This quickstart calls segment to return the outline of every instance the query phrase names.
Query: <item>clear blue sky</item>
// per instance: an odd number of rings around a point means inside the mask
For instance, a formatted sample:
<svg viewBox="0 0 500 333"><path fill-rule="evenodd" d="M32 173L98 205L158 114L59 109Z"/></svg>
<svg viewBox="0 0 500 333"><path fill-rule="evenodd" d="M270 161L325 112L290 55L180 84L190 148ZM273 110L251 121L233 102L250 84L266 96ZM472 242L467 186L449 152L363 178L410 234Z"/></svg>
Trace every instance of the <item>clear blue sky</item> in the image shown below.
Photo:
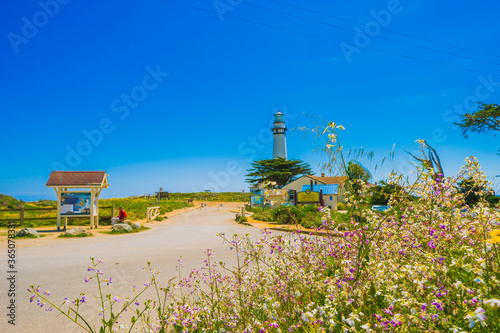
<svg viewBox="0 0 500 333"><path fill-rule="evenodd" d="M288 128L310 125L304 112L342 123L346 128L343 139L346 147L360 147L377 152L374 162L364 164L372 169L396 145L396 162L374 173L375 180L384 179L391 168L403 168L409 159L404 150L416 151L415 139L427 139L439 151L447 175L456 173L467 155L477 156L489 176L500 175L499 137L473 135L466 141L454 124L456 114L474 106L472 102L500 103L500 22L497 16L500 4L493 2L403 1L315 1L281 0L288 4L307 8L309 12L267 0L178 1L207 11L177 5L169 1L41 1L4 1L0 6L0 84L1 136L0 192L28 200L56 197L44 184L53 168L73 170L107 170L111 187L103 192L104 198L154 192L160 187L170 191L190 192L210 187L226 191L248 189L243 176L252 159L272 158L272 144L269 140L271 116L278 108L286 113ZM323 157L312 152L313 144L298 132L287 132L288 156L308 161L318 171ZM430 40L480 52L476 53L426 41ZM366 29L370 27L372 36L363 38L359 32ZM67 150L81 152L77 158ZM384 26L384 31L377 30L377 24Z"/></svg>

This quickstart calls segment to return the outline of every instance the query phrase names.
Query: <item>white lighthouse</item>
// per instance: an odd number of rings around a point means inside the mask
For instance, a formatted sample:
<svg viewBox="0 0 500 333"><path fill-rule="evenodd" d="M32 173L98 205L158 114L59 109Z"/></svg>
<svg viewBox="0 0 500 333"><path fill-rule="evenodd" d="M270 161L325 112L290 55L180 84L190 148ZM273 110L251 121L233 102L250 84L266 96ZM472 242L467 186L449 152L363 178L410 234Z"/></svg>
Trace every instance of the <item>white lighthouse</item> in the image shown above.
<svg viewBox="0 0 500 333"><path fill-rule="evenodd" d="M281 157L287 159L286 139L286 135L285 133L287 129L284 122L283 115L279 110L274 116L274 121L272 130L273 134L273 158Z"/></svg>

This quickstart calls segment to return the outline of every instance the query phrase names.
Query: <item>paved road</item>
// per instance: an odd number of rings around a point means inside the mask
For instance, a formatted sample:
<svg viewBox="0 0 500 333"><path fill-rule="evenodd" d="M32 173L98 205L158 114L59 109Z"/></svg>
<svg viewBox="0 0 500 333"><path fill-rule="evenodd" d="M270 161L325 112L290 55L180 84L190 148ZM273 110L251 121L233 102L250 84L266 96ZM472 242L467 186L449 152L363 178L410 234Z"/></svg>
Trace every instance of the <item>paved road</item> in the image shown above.
<svg viewBox="0 0 500 333"><path fill-rule="evenodd" d="M237 225L234 221L234 213L230 213L227 206L225 211L217 211L214 206L204 210L197 210L178 215L156 225L150 230L136 234L86 238L66 239L56 239L43 241L38 245L22 247L22 239L18 241L18 252L17 311L15 328L7 324L6 293L6 278L1 278L2 306L0 332L83 332L65 318L57 315L56 311L50 312L28 302L29 295L25 288L31 284L40 285L42 289L52 291L51 299L60 302L64 297L75 298L83 291L90 295L96 295L95 285L90 282L85 285L84 278L88 276L87 267L90 262L89 257L103 258L105 263L102 267L105 277L112 276L114 282L110 287L110 292L114 295L118 294L123 298L130 294L128 290L134 285L140 286L148 280L149 275L142 268L147 261L151 261L153 267L161 270L159 281L165 281L178 274L175 270L178 257L182 256L184 267L183 271L187 273L190 269L203 267L204 256L203 251L208 248L213 249L216 259L231 263L234 259L234 251L230 251L216 234L224 231L226 235L251 233L254 238L259 238L261 230L249 226ZM89 306L87 311L83 310L87 315L92 313L90 317L97 318Z"/></svg>

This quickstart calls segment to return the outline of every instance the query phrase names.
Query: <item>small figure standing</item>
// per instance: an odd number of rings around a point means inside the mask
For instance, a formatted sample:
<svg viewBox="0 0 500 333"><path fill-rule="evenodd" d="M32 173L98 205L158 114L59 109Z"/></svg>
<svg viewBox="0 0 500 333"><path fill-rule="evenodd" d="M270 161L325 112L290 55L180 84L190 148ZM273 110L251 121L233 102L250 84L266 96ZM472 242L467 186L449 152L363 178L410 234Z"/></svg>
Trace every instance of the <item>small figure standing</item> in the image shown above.
<svg viewBox="0 0 500 333"><path fill-rule="evenodd" d="M119 207L119 215L111 219L113 227L117 221L123 222L127 216L127 214L123 208L121 207Z"/></svg>

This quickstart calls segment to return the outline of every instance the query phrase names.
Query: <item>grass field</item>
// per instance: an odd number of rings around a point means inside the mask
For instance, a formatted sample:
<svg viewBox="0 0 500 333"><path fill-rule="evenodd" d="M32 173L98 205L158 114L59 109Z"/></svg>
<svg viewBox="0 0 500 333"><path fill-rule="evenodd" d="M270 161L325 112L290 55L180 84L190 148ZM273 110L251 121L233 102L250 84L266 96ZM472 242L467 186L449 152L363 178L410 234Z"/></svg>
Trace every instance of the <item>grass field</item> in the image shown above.
<svg viewBox="0 0 500 333"><path fill-rule="evenodd" d="M228 192L212 193L199 192L195 193L171 193L170 198L172 200L183 200L192 199L202 201L210 201L233 202L248 202L250 199L250 193Z"/></svg>
<svg viewBox="0 0 500 333"><path fill-rule="evenodd" d="M118 215L118 207L122 206L128 214L128 220L135 221L147 218L147 207L160 206L160 215L179 209L185 208L190 206L187 202L188 199L211 201L221 201L234 202L239 201L244 202L248 201L250 197L250 193L226 192L221 193L171 193L170 200L162 199L159 203L155 197L147 198L130 197L126 198L99 199L100 213L100 223L105 224L110 224L111 209L105 209L101 208L115 206L115 215ZM35 208L56 208L56 200L43 200L32 202L23 202L13 197L0 194L0 210L10 209L11 210L24 208L24 223L23 227L31 227L52 226L56 226L56 210L28 210ZM72 217L68 219L68 225L88 225L88 217ZM0 219L19 219L19 211L0 211ZM8 221L0 221L0 228L7 228ZM46 220L30 220L30 218L49 218Z"/></svg>

